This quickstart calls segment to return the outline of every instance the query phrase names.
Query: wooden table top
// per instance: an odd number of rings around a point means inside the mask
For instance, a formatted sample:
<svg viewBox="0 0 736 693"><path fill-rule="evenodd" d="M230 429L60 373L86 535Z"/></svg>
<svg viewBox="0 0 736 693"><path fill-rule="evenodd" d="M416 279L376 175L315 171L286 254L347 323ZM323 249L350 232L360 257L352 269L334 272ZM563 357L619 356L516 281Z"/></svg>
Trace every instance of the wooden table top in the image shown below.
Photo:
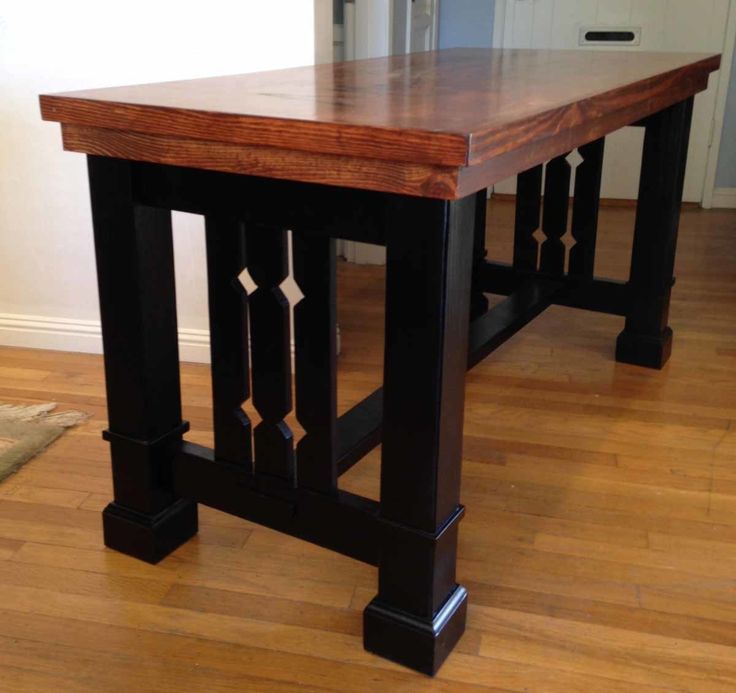
<svg viewBox="0 0 736 693"><path fill-rule="evenodd" d="M66 150L139 160L450 199L461 197L636 121L707 88L708 74L720 67L719 55L635 52L453 49L440 51L242 75L93 90L40 96L43 119L61 122Z"/></svg>

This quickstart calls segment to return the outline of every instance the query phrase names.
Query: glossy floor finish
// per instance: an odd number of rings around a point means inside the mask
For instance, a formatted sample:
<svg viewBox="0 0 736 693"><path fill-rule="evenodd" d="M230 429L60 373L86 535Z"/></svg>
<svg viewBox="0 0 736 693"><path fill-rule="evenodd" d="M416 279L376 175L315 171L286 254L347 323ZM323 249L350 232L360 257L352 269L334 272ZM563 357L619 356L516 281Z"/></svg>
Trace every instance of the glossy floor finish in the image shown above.
<svg viewBox="0 0 736 693"><path fill-rule="evenodd" d="M100 512L111 497L106 445L99 437L105 418L101 357L0 348L0 401L21 402L55 399L65 406L87 409L94 416L0 486L0 691L91 691L428 690L639 691L658 690L729 691L736 689L736 211L684 211L671 322L676 334L672 360L661 373L615 363L612 350L623 319L553 307L468 375L462 498L468 509L460 530L459 579L470 592L468 631L433 681L364 652L360 646L362 610L375 593L375 568L202 507L200 534L156 567L102 548ZM345 409L376 388L382 361L382 269L340 265L340 409ZM627 272L633 209L603 208L598 273L621 278ZM183 366L185 417L192 421L192 440L211 445L209 370L205 366ZM489 218L490 257L501 260L509 255L513 205L494 201ZM343 487L375 497L378 486L378 451L340 478Z"/></svg>

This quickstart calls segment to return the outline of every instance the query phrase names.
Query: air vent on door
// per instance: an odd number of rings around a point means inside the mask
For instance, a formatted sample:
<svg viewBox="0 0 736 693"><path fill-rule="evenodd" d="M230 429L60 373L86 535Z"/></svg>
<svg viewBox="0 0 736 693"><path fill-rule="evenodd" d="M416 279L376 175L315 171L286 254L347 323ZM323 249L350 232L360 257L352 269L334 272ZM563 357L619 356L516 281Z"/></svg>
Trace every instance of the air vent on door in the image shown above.
<svg viewBox="0 0 736 693"><path fill-rule="evenodd" d="M580 27L579 34L579 46L604 46L608 45L617 46L636 46L640 45L641 39L641 27L597 26Z"/></svg>

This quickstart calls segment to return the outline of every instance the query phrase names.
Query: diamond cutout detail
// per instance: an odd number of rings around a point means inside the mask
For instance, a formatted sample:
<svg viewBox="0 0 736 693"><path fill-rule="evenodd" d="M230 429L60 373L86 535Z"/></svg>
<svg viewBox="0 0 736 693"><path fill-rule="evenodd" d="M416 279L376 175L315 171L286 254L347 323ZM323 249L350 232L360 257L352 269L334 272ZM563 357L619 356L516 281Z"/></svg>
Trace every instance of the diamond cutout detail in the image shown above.
<svg viewBox="0 0 736 693"><path fill-rule="evenodd" d="M238 276L238 279L248 295L251 295L257 288L257 286L246 267Z"/></svg>
<svg viewBox="0 0 736 693"><path fill-rule="evenodd" d="M293 246L293 232L288 230L288 273L285 279L280 283L279 287L289 303L291 310L305 297L294 277Z"/></svg>
<svg viewBox="0 0 736 693"><path fill-rule="evenodd" d="M304 295L294 278L291 271L288 276L282 281L279 287L288 301L292 309L304 298Z"/></svg>
<svg viewBox="0 0 736 693"><path fill-rule="evenodd" d="M566 157L566 161L568 162L573 170L577 168L584 160L577 149L575 149Z"/></svg>

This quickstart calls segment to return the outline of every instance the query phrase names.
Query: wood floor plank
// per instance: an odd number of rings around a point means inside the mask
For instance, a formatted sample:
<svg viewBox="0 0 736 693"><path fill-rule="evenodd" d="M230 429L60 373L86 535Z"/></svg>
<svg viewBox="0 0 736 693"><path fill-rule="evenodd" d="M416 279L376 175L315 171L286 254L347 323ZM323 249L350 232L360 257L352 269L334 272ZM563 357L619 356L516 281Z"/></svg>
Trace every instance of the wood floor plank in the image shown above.
<svg viewBox="0 0 736 693"><path fill-rule="evenodd" d="M143 656L209 669L215 681L219 672L232 676L252 675L256 670L261 678L294 686L309 685L335 691L364 692L367 682L379 689L407 691L436 691L442 693L461 693L487 689L487 687L428 680L405 670L391 671L305 656L301 656L258 648L257 645L239 645L191 637L180 633L168 634L146 632L132 626L114 626L91 623L75 619L53 618L35 614L24 614L8 611L0 611L0 633L9 637L24 637L43 643L50 642L85 648L97 652L102 661L108 661L108 655L133 648ZM249 690L244 683L240 690Z"/></svg>
<svg viewBox="0 0 736 693"><path fill-rule="evenodd" d="M37 505L41 504L69 508L80 508L90 495L88 491L73 491L65 489L51 488L24 483L19 483L15 480L17 485L13 488L12 494L4 495L0 485L0 498L6 498L15 502L22 502Z"/></svg>
<svg viewBox="0 0 736 693"><path fill-rule="evenodd" d="M567 621L551 617L486 607L471 607L484 632L481 647L481 656L509 658L521 662L542 665L553 660L555 667L579 673L595 675L604 670L617 679L629 682L632 686L647 685L662 685L675 689L679 687L695 691L731 691L736 684L736 649L727 646L668 638L663 636L604 626Z"/></svg>
<svg viewBox="0 0 736 693"><path fill-rule="evenodd" d="M593 691L606 691L606 693L631 693L632 687L630 681L622 681L602 675L586 674L555 667L553 661L548 661L547 665L538 665L527 662L520 662L500 656L494 657L473 657L460 653L449 659L437 677L441 679L501 687L506 690L524 692L537 690L552 693L589 693ZM645 684L638 684L635 691L644 693L678 690L664 686L652 686Z"/></svg>
<svg viewBox="0 0 736 693"><path fill-rule="evenodd" d="M119 626L133 623L145 630L161 633L178 633L236 644L258 643L260 648L358 663L396 670L398 666L365 652L361 646L361 638L354 635L220 614L214 615L185 609L118 600L114 601L114 609L107 608L111 600L86 595L66 594L29 587L8 585L3 588L7 610L68 618L76 618L93 623Z"/></svg>
<svg viewBox="0 0 736 693"><path fill-rule="evenodd" d="M186 681L190 689L232 693L245 689L252 691L281 691L285 693L293 690L291 685L250 675L229 676L222 671L214 672L193 663L187 665L173 661L164 662L149 656L132 656L120 652L108 653L107 662L101 661L96 652L55 643L38 642L21 638L0 638L0 666L7 665L15 669L38 671L57 680L57 689L66 690L66 683L70 679L84 691L160 691L164 693L176 693L181 690L181 682ZM327 689L311 686L300 686L300 690L316 693ZM13 677L8 675L5 684L13 686Z"/></svg>
<svg viewBox="0 0 736 693"><path fill-rule="evenodd" d="M20 549L25 543L21 540L17 540L2 538L0 538L0 561L12 558Z"/></svg>
<svg viewBox="0 0 736 693"><path fill-rule="evenodd" d="M0 662L0 680L7 682L8 688L16 693L58 693L60 686L59 676L55 675L42 673L35 670L35 666L31 669L13 666ZM81 681L68 676L64 682L64 690L70 693L90 693L90 688Z"/></svg>
<svg viewBox="0 0 736 693"><path fill-rule="evenodd" d="M702 609L702 601L675 599L655 601L644 597L642 593L655 591L642 589L638 590L639 602L638 608L588 599L573 595L558 595L543 591L536 591L467 581L466 585L478 606L488 606L582 622L610 626L639 632L657 634L678 639L687 639L731 646L736 646L736 631L728 620L722 618L722 613L708 619ZM682 603L694 604L693 615L683 612Z"/></svg>
<svg viewBox="0 0 736 693"><path fill-rule="evenodd" d="M3 589L10 586L30 587L45 590L54 590L61 594L74 594L113 599L121 599L143 603L158 604L170 592L171 582L164 577L146 578L103 574L68 568L56 568L51 572L44 567L28 563L19 563L7 560L0 562L0 585Z"/></svg>

